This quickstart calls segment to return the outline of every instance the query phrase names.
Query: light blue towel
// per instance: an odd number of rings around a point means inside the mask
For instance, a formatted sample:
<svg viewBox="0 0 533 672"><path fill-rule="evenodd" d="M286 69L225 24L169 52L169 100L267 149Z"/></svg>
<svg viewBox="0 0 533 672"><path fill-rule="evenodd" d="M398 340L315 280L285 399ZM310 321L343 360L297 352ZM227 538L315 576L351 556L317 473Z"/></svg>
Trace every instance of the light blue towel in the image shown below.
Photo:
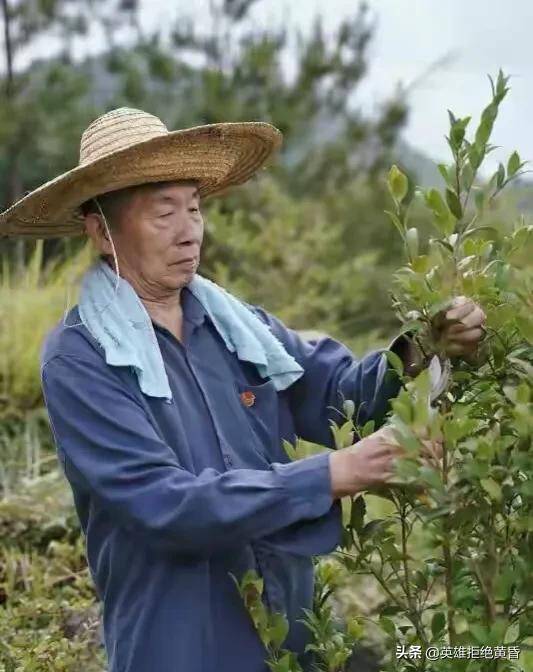
<svg viewBox="0 0 533 672"><path fill-rule="evenodd" d="M131 285L124 278L118 278L118 287L115 294L117 276L111 267L100 258L85 274L82 280L79 304L79 312L82 322L104 350L106 362L112 366L129 366L134 369L142 392L149 396L173 399L159 346L149 314ZM205 308L229 350L237 353L238 358L255 364L261 376L271 378L277 390L285 389L303 375L304 370L286 350L267 325L236 297L205 277L196 274L187 286Z"/></svg>

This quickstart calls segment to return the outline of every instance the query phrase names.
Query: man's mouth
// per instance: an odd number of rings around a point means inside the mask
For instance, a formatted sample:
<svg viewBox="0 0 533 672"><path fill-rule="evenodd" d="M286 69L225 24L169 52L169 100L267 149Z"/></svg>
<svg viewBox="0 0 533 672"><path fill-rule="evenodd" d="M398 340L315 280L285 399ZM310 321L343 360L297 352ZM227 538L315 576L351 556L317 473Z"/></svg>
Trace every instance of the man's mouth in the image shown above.
<svg viewBox="0 0 533 672"><path fill-rule="evenodd" d="M188 263L189 264L195 261L196 258L194 257L189 257L172 263L171 265L187 264Z"/></svg>

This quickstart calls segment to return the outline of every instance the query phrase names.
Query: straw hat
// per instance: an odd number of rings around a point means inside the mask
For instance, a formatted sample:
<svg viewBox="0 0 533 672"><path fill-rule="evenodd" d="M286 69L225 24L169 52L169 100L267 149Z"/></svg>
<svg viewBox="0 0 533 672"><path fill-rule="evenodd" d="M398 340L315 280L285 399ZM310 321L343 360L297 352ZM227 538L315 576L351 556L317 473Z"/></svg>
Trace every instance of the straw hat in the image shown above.
<svg viewBox="0 0 533 672"><path fill-rule="evenodd" d="M81 137L79 166L48 182L21 199L0 215L0 236L22 236L43 238L84 234L83 218L79 206L87 200L101 194L144 183L188 179L198 180L200 196L205 197L220 193L231 186L244 183L262 166L281 145L282 134L275 127L263 122L222 123L199 126L170 132L159 118L137 109L119 108L106 113L91 123Z"/></svg>

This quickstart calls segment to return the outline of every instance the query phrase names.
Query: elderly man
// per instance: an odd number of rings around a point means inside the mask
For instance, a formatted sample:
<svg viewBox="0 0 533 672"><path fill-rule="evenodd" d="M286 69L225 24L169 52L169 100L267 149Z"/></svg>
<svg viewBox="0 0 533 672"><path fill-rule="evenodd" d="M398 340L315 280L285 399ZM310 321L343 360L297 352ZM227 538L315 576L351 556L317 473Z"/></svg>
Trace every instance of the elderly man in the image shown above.
<svg viewBox="0 0 533 672"><path fill-rule="evenodd" d="M357 361L345 345L329 337L307 342L261 307L245 303L198 274L204 227L200 199L244 182L260 168L280 144L280 133L263 123L218 124L169 133L158 119L141 111L120 108L98 118L82 136L79 166L25 197L0 217L1 233L39 236L68 235L86 230L100 256L84 278L79 302L46 338L41 357L42 385L60 460L73 492L76 509L86 538L88 564L103 606L104 632L110 672L267 672L264 649L230 575L240 578L247 569L256 569L264 579L264 600L269 609L286 613L291 627L284 646L297 652L306 670L310 662L304 652L309 633L298 620L313 603L313 556L333 551L341 539L341 498L386 482L393 473L392 462L399 450L385 427L351 447L289 462L282 442L299 437L334 448L329 419L340 420L343 399L353 399L361 422L373 417L380 424L400 384L380 350ZM467 300L447 315L463 322L444 333L455 353L472 351L481 335L482 311ZM410 367L417 352L406 339L399 338L392 346Z"/></svg>

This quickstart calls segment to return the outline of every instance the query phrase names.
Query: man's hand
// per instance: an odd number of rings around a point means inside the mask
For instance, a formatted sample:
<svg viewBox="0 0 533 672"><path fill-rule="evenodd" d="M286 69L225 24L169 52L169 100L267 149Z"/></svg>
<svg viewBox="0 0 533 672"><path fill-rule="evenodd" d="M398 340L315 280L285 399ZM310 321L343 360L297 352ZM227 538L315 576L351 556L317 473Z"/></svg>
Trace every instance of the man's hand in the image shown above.
<svg viewBox="0 0 533 672"><path fill-rule="evenodd" d="M333 499L349 495L353 496L359 492L386 484L395 476L394 467L394 460L406 454L404 450L397 442L390 426L386 425L360 441L355 445L335 451L330 454L330 468ZM427 458L433 463L442 456L442 446L440 442L421 439L423 459Z"/></svg>
<svg viewBox="0 0 533 672"><path fill-rule="evenodd" d="M455 357L460 356L466 359L474 358L479 344L485 336L484 324L486 319L485 313L476 303L464 296L454 298L451 307L436 314L432 321L433 341L441 345L441 351L448 357ZM389 348L399 356L404 366L404 373L410 377L416 377L427 364L418 346L407 333L394 339Z"/></svg>
<svg viewBox="0 0 533 672"><path fill-rule="evenodd" d="M441 344L445 353L448 357L465 356L470 356L474 354L485 333L484 325L486 318L484 311L474 302L466 297L460 296L454 299L452 306L447 312L438 314L434 320L433 326L435 339Z"/></svg>

